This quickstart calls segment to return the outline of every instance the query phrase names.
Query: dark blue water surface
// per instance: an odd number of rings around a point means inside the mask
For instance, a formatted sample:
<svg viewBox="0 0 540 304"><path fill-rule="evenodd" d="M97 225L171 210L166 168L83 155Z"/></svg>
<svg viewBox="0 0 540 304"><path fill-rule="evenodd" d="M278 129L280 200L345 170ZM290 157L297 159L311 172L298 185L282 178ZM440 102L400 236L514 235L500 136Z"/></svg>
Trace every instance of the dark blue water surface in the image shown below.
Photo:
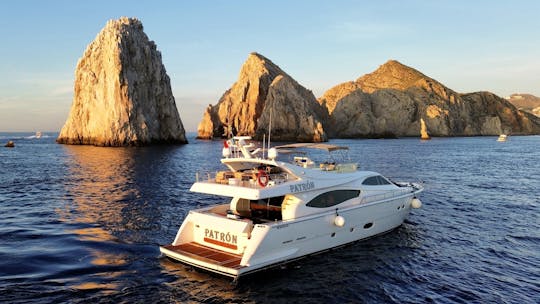
<svg viewBox="0 0 540 304"><path fill-rule="evenodd" d="M429 141L414 139L378 140L334 140L330 143L349 145L352 160L359 162L361 168L380 172L387 176L423 180L427 190L421 195L424 207L413 212L400 228L382 236L309 258L293 264L249 277L235 286L227 279L198 271L160 256L159 245L171 243L187 212L193 208L220 202L218 198L188 192L197 171L214 171L220 169L221 142L191 140L185 146L132 148L110 148L59 145L54 142L56 134L47 134L39 140L26 134L0 134L0 302L13 303L104 302L175 303L191 302L224 303L540 303L540 136L521 137L513 136L505 143L496 142L496 137L436 138ZM11 138L17 147L11 149L2 147Z"/></svg>

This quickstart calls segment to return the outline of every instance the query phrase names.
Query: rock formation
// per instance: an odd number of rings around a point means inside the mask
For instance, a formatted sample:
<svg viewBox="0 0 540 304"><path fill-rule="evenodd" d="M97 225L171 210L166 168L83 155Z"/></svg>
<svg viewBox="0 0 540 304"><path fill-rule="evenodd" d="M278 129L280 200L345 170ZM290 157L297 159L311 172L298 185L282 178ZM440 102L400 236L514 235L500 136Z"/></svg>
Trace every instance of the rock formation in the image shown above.
<svg viewBox="0 0 540 304"><path fill-rule="evenodd" d="M258 53L251 53L242 67L237 82L228 90L224 93L217 104L208 106L198 127L198 138L207 139L226 136L230 134L239 135L248 135L260 140L264 134L268 134L268 127L272 125L271 139L275 141L295 141L318 142L328 140L324 125L329 116L325 108L318 104L314 94L302 86L268 59Z"/></svg>
<svg viewBox="0 0 540 304"><path fill-rule="evenodd" d="M429 140L430 138L429 134L427 132L427 128L423 119L424 118L420 118L421 127L420 130L420 138L424 140Z"/></svg>
<svg viewBox="0 0 540 304"><path fill-rule="evenodd" d="M476 135L497 135L502 133L516 135L540 134L540 118L526 112L519 110L506 100L490 92L477 92L473 93L463 94L460 96L468 103L471 117L474 121L478 122L479 131ZM500 130L499 134L494 131Z"/></svg>
<svg viewBox="0 0 540 304"><path fill-rule="evenodd" d="M372 73L363 76L356 80L338 85L326 92L318 101L326 106L330 114L330 122L331 136L344 138L359 137L377 137L420 136L423 121L426 132L431 136L456 136L497 135L507 131L513 134L540 134L540 120L530 114L519 111L507 101L488 92L480 92L461 95L419 72L396 61L390 60Z"/></svg>
<svg viewBox="0 0 540 304"><path fill-rule="evenodd" d="M507 98L508 101L519 109L523 111L531 113L537 116L540 116L540 97L535 96L530 94L513 94Z"/></svg>
<svg viewBox="0 0 540 304"><path fill-rule="evenodd" d="M69 116L57 139L57 143L70 144L89 144L101 146L116 146L139 145L158 143L187 143L184 128L179 116L170 85L170 80L162 63L161 56L154 42L149 40L143 30L142 24L138 19L122 17L118 20L111 20L87 48L78 63L75 75L75 88L73 102Z"/></svg>

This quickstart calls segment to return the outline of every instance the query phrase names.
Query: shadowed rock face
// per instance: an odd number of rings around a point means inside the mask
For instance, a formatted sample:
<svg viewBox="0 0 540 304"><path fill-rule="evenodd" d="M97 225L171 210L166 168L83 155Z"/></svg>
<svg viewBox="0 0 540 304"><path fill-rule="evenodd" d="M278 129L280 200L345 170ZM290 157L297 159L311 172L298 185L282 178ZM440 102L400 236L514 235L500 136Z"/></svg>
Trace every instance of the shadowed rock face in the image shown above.
<svg viewBox="0 0 540 304"><path fill-rule="evenodd" d="M248 135L260 140L268 131L271 119L272 129L271 140L280 141L313 141L318 142L327 140L327 136L323 127L328 118L328 114L325 108L318 104L314 94L302 86L268 59L258 53L251 53L242 67L237 82L228 90L224 93L217 104L208 106L198 127L198 138L208 139L226 136L230 133L237 135Z"/></svg>
<svg viewBox="0 0 540 304"><path fill-rule="evenodd" d="M479 122L476 126L480 131L480 135L497 135L492 131L497 129L500 124L501 133L517 135L540 134L540 118L526 112L519 110L508 101L490 92L474 92L476 93L462 94L461 96L468 104L473 121Z"/></svg>
<svg viewBox="0 0 540 304"><path fill-rule="evenodd" d="M272 139L278 141L317 142L327 141L327 137L322 124L322 119L326 114L322 108L318 107L314 95L291 78L279 74L270 85L265 103L265 107L258 121L258 126L255 137L261 139L265 133L268 137L270 123L272 128Z"/></svg>
<svg viewBox="0 0 540 304"><path fill-rule="evenodd" d="M326 106L331 114L329 124L332 137L352 138L357 137L375 137L420 136L422 127L421 120L425 122L425 130L431 136L456 136L497 135L502 133L521 134L540 134L540 121L532 115L519 111L505 100L493 94L486 92L459 94L416 70L391 60L372 73L363 76L356 80L338 85L328 91L319 99L320 103Z"/></svg>
<svg viewBox="0 0 540 304"><path fill-rule="evenodd" d="M75 76L75 89L72 107L68 118L57 139L58 144L85 144L101 146L123 146L165 143L177 144L186 143L185 131L177 110L170 84L170 80L162 63L161 56L154 42L149 40L143 30L142 24L138 19L122 17L118 20L111 20L87 48L77 65Z"/></svg>

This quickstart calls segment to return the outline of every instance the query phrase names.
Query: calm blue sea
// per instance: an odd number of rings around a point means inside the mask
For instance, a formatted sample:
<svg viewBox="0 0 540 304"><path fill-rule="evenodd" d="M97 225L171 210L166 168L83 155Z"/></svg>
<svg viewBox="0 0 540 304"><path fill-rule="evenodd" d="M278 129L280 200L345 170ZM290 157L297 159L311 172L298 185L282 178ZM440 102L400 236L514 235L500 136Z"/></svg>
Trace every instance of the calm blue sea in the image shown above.
<svg viewBox="0 0 540 304"><path fill-rule="evenodd" d="M228 279L201 272L161 257L158 246L172 241L187 212L193 208L218 202L222 199L188 192L197 171L218 171L222 142L196 141L191 133L189 145L168 147L116 148L59 145L54 142L57 134L45 133L39 140L28 133L0 133L0 303L99 303L103 302L172 303L476 303L540 303L540 136L512 136L504 143L496 142L496 137L438 138L423 142L415 138L370 140L333 140L332 143L348 145L351 149L350 156L364 169L378 171L387 176L423 180L427 189L421 196L423 208L412 212L405 224L388 234L303 260L293 264L249 277L235 287ZM2 147L11 138L17 147L11 149Z"/></svg>

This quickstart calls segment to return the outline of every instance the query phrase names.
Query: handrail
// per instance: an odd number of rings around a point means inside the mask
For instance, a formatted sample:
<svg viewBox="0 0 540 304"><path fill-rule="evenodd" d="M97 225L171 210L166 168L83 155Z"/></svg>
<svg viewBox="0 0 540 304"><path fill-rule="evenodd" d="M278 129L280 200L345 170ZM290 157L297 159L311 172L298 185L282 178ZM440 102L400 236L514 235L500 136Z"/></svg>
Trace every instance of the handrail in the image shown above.
<svg viewBox="0 0 540 304"><path fill-rule="evenodd" d="M407 189L396 189L396 190L389 192L382 193L378 193L366 196L363 196L358 205L360 205L378 200L384 200L386 199L395 197L400 196L407 193L413 192Z"/></svg>
<svg viewBox="0 0 540 304"><path fill-rule="evenodd" d="M265 187L271 187L272 185L276 185L281 184L288 181L297 180L290 177L293 176L285 172L278 173L269 173L268 175L270 178L270 183ZM202 173L196 172L195 181L197 182L218 183L217 178L218 172L204 172ZM248 182L248 180L244 180L234 177L230 177L235 179L236 182L240 183L234 185L251 188L263 188L256 182L256 178L250 178L250 180L254 182ZM250 174L254 175L258 173L255 172L247 173L244 174ZM230 171L231 174L234 174L234 172ZM206 178L203 177L206 176Z"/></svg>

